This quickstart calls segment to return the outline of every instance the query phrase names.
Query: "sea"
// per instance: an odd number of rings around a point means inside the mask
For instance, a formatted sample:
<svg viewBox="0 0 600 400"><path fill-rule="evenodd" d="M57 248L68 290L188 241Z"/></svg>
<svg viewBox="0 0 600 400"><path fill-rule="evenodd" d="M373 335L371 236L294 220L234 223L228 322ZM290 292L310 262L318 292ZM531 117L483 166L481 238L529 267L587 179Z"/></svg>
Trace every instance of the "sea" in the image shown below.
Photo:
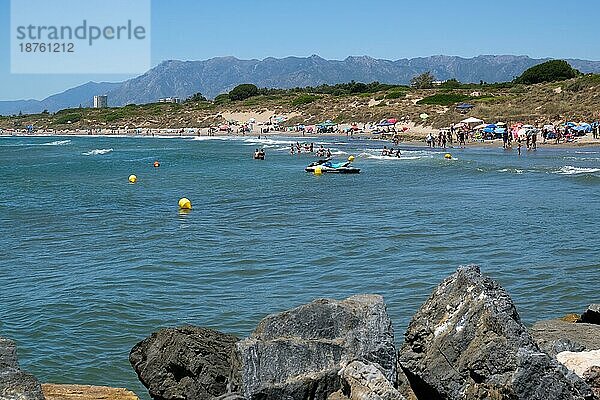
<svg viewBox="0 0 600 400"><path fill-rule="evenodd" d="M462 265L475 264L509 291L525 324L584 310L590 303L600 301L600 147L541 148L536 151L505 151L499 146L439 149L401 146L400 158L381 157L381 148L389 142L341 137L81 137L0 137L0 335L17 341L21 366L44 382L92 384L128 388L148 399L127 359L130 349L157 329L192 324L246 337L263 317L321 298L342 299L358 293L383 294L394 325L396 342L400 344L410 319L439 283ZM289 155L289 147L299 141L331 149L334 158L343 162L352 154L361 174L314 176L303 169L317 157L305 153ZM177 203L182 196L191 200L192 211L179 211ZM251 159L255 148L265 148L266 161ZM129 184L129 175L136 174L138 183Z"/></svg>

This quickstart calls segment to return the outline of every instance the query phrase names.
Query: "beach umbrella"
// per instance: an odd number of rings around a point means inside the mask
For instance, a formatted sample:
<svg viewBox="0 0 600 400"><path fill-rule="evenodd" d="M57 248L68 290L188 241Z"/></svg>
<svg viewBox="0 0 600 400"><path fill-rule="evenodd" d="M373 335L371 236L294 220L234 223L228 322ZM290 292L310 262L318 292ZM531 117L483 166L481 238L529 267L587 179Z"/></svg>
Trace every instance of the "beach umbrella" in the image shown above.
<svg viewBox="0 0 600 400"><path fill-rule="evenodd" d="M496 124L489 124L485 126L487 127L486 128L494 129L498 127L497 126Z"/></svg>
<svg viewBox="0 0 600 400"><path fill-rule="evenodd" d="M474 117L470 117L470 118L465 119L459 122L467 124L479 123L483 123L484 121L480 119Z"/></svg>
<svg viewBox="0 0 600 400"><path fill-rule="evenodd" d="M395 118L391 118L387 120L388 122L392 124L395 124L399 121Z"/></svg>
<svg viewBox="0 0 600 400"><path fill-rule="evenodd" d="M487 125L483 124L481 124L476 126L473 128L477 130L479 129L483 129L487 127Z"/></svg>
<svg viewBox="0 0 600 400"><path fill-rule="evenodd" d="M507 124L503 122L497 122L496 125L500 127L501 126L506 126Z"/></svg>
<svg viewBox="0 0 600 400"><path fill-rule="evenodd" d="M566 126L570 127L574 127L578 125L577 124L573 122L566 122L565 125Z"/></svg>
<svg viewBox="0 0 600 400"><path fill-rule="evenodd" d="M429 115L425 113L421 113L423 114L420 114L420 118L424 120L430 117L429 116Z"/></svg>

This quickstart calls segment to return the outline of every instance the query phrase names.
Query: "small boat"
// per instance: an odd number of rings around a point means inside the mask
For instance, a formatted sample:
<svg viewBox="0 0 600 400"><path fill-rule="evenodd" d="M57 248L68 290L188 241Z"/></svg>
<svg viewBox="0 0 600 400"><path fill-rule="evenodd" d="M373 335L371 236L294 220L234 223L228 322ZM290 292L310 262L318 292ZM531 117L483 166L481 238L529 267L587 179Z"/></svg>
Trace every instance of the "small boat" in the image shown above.
<svg viewBox="0 0 600 400"><path fill-rule="evenodd" d="M360 169L350 165L350 162L338 163L334 163L327 159L322 159L312 163L305 168L305 171L313 173L318 169L320 169L321 173L329 173L348 174L352 174L359 173Z"/></svg>

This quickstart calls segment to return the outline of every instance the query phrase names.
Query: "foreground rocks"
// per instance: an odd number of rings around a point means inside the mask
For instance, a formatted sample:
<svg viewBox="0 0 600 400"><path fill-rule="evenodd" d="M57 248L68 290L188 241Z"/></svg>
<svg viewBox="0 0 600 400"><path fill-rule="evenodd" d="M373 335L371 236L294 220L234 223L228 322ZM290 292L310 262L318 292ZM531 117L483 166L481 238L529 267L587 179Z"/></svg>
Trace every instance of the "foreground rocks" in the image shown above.
<svg viewBox="0 0 600 400"><path fill-rule="evenodd" d="M210 399L226 394L231 372L231 355L238 338L209 329L188 326L180 328L161 330L138 344L131 350L129 359L141 382L147 387L152 398L156 400L187 399L193 399L197 400Z"/></svg>
<svg viewBox="0 0 600 400"><path fill-rule="evenodd" d="M134 393L128 390L120 388L114 388L98 386L80 385L43 384L42 389L46 400L139 400L138 396Z"/></svg>
<svg viewBox="0 0 600 400"><path fill-rule="evenodd" d="M14 341L0 337L0 399L5 400L43 400L44 396L42 392L41 386L37 379L32 375L20 370L17 355L17 349Z"/></svg>
<svg viewBox="0 0 600 400"><path fill-rule="evenodd" d="M582 351L595 346L600 339L600 326L591 324L548 321L536 325L532 331L535 339L521 322L515 306L507 292L494 281L482 275L477 266L463 267L441 283L412 319L400 350L396 353L392 325L381 296L373 295L354 296L342 301L323 299L264 318L248 338L239 341L234 337L206 329L189 327L162 330L135 346L130 355L131 363L155 400L215 400L426 400L433 399L454 400L593 400L593 390L600 388L600 366L586 364L585 372L563 360L570 370L558 361L568 351ZM573 353L580 359L584 353Z"/></svg>
<svg viewBox="0 0 600 400"><path fill-rule="evenodd" d="M460 269L453 275L442 282L413 318L405 335L405 342L399 353L399 365L406 374L411 386L418 398L455 399L576 399L580 400L593 398L590 388L578 377L545 353L541 351L521 322L515 307L507 292L491 279L482 276L478 267L471 266Z"/></svg>
<svg viewBox="0 0 600 400"><path fill-rule="evenodd" d="M339 372L342 366L356 360L371 364L380 371L383 377L394 384L396 377L396 358L392 325L381 296L362 295L351 297L343 301L319 300L283 313L271 315L262 320L249 338L237 344L236 368L240 371L240 381L236 382L236 388L247 398L266 398L325 399L341 387Z"/></svg>

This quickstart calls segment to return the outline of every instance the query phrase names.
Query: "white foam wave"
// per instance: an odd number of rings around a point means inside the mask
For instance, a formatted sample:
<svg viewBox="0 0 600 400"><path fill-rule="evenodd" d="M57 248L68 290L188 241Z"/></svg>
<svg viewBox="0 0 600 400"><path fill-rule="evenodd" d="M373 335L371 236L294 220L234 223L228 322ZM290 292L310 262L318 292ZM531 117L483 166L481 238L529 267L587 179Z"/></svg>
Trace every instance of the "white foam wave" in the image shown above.
<svg viewBox="0 0 600 400"><path fill-rule="evenodd" d="M87 156L102 155L112 152L114 150L111 148L109 149L96 149L86 152L82 153L82 154Z"/></svg>
<svg viewBox="0 0 600 400"><path fill-rule="evenodd" d="M525 171L526 170L511 168L506 168L498 170L498 172L511 173L519 174L523 174Z"/></svg>
<svg viewBox="0 0 600 400"><path fill-rule="evenodd" d="M42 146L60 146L67 145L71 143L71 140L57 140L59 141L55 141L39 144Z"/></svg>
<svg viewBox="0 0 600 400"><path fill-rule="evenodd" d="M554 172L555 174L568 175L590 174L600 172L600 168L590 168L580 167L568 166L564 166L559 170Z"/></svg>

